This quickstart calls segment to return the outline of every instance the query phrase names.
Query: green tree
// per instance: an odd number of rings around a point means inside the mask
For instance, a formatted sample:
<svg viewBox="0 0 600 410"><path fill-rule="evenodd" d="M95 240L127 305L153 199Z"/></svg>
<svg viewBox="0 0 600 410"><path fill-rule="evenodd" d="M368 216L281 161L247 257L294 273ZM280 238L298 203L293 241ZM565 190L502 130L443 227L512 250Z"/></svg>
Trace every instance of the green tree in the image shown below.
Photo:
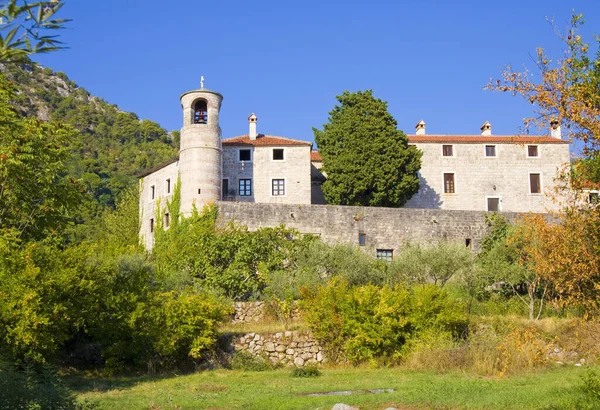
<svg viewBox="0 0 600 410"><path fill-rule="evenodd" d="M74 216L74 212L83 198L83 191L78 181L67 175L68 168L65 164L70 159L70 153L66 147L75 134L71 127L59 124L45 123L33 118L23 118L9 105L16 92L4 77L0 75L0 229L13 232L18 238L26 239L43 237L55 230L62 228Z"/></svg>
<svg viewBox="0 0 600 410"><path fill-rule="evenodd" d="M55 35L47 35L49 31L60 29L70 20L54 18L56 14L65 4L60 0L30 2L23 0L9 0L5 5L0 5L0 62L16 62L20 63L27 62L29 55L37 53L46 53L65 48Z"/></svg>
<svg viewBox="0 0 600 410"><path fill-rule="evenodd" d="M346 91L337 97L338 103L330 113L329 122L323 125L323 130L313 128L315 139L323 160L323 171L328 176L323 185L324 198L331 204L398 207L404 205L419 188L419 180L417 174L421 164L421 153L414 146L408 146L406 134L397 129L397 123L387 110L387 103L373 96L372 90L353 92Z"/></svg>

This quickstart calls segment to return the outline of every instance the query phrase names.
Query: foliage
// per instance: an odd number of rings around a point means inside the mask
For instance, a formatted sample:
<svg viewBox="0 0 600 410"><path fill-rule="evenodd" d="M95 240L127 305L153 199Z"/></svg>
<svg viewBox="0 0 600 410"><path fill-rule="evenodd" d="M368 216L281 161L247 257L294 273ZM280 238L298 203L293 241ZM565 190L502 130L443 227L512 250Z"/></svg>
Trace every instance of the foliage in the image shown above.
<svg viewBox="0 0 600 410"><path fill-rule="evenodd" d="M20 239L41 238L65 226L74 216L74 212L82 198L82 188L78 181L67 175L67 168L64 164L69 160L70 154L66 146L74 134L71 127L55 124L44 123L34 118L27 119L19 116L10 105L10 101L15 95L15 88L0 74L0 228Z"/></svg>
<svg viewBox="0 0 600 410"><path fill-rule="evenodd" d="M417 244L409 244L399 252L398 256L393 260L389 267L389 275L394 278L399 282L423 284L428 283L432 283L442 287L455 276L461 275L465 272L472 270L473 258L470 249L459 243L443 241L434 245L424 246Z"/></svg>
<svg viewBox="0 0 600 410"><path fill-rule="evenodd" d="M407 137L403 132L397 129L397 123L387 110L387 103L373 96L372 90L352 92L347 91L336 97L339 103L329 114L329 120L321 130L313 128L316 142L323 160L323 172L328 176L322 187L327 203L331 204L400 207L419 189L419 180L417 174L421 164L421 154L414 146L408 146Z"/></svg>
<svg viewBox="0 0 600 410"><path fill-rule="evenodd" d="M6 64L2 69L7 78L15 84L18 90L10 99L16 110L26 117L36 117L44 121L52 120L60 124L70 125L76 132L71 134L64 142L64 148L73 155L66 164L69 175L81 181L88 192L92 193L96 202L103 206L114 207L116 199L123 190L137 184L136 174L143 170L157 165L175 157L177 151L169 134L157 124L148 120L142 120L135 114L121 111L118 107L93 96L83 88L79 87L63 73L53 73L51 69L32 64L25 65ZM93 209L90 215L84 215L84 220L88 221L99 212Z"/></svg>
<svg viewBox="0 0 600 410"><path fill-rule="evenodd" d="M90 409L95 408L78 402L72 391L68 389L58 376L55 369L47 365L37 369L33 366L19 367L6 361L0 361L0 409L59 409L63 410Z"/></svg>
<svg viewBox="0 0 600 410"><path fill-rule="evenodd" d="M555 224L550 224L539 216L531 216L526 219L530 234L535 236L538 240L526 246L525 251L530 255L531 265L536 274L550 282L555 302L564 307L579 307L583 309L588 317L597 316L600 308L600 255L598 251L600 242L600 209L591 207L568 212L560 216Z"/></svg>
<svg viewBox="0 0 600 410"><path fill-rule="evenodd" d="M413 337L430 328L453 333L455 337L459 336L466 323L462 305L449 299L443 291L432 285L413 288L396 287L367 285L350 288L347 282L339 279L333 279L326 286L322 286L312 293L307 293L302 305L306 312L306 319L314 335L323 345L331 361L346 359L356 362L368 360L398 360L405 352L404 345Z"/></svg>
<svg viewBox="0 0 600 410"><path fill-rule="evenodd" d="M338 277L343 278L350 286L368 284L382 284L387 281L386 264L380 261L355 246L340 243L334 244L327 244L317 238L307 237L298 242L284 269L268 272L266 279L267 286L264 292L267 296L281 300L296 299L300 298L300 290L305 287L313 288L326 283L333 278Z"/></svg>
<svg viewBox="0 0 600 410"><path fill-rule="evenodd" d="M259 372L271 370L273 367L269 361L262 357L253 355L245 351L239 351L234 353L233 357L230 361L230 365L231 369L236 370Z"/></svg>
<svg viewBox="0 0 600 410"><path fill-rule="evenodd" d="M514 70L509 66L503 70L501 79L488 82L487 89L495 91L507 92L513 95L519 95L535 106L535 115L525 119L525 126L546 128L555 120L561 122L568 133L569 138L579 140L586 144L588 154L599 149L600 121L600 54L595 57L589 55L590 49L578 32L583 22L583 15L573 15L564 35L554 28L565 48L560 58L556 60L551 59L543 48L537 48L537 57L535 61L540 74L540 81L536 83L529 71L519 72Z"/></svg>
<svg viewBox="0 0 600 410"><path fill-rule="evenodd" d="M292 368L291 377L300 378L312 378L321 376L321 372L320 371L317 367L311 366L306 366L302 367L295 367L293 370Z"/></svg>
<svg viewBox="0 0 600 410"><path fill-rule="evenodd" d="M55 18L56 13L61 9L64 4L61 0L29 2L24 0L10 0L0 8L0 56L0 62L28 62L27 56L36 53L47 53L65 48L57 38L59 36L44 34L50 31L62 29L69 20Z"/></svg>
<svg viewBox="0 0 600 410"><path fill-rule="evenodd" d="M597 400L600 400L600 375L593 370L589 370L582 376L582 380L581 389L583 392Z"/></svg>
<svg viewBox="0 0 600 410"><path fill-rule="evenodd" d="M206 207L201 214L195 209L189 217L173 223L168 229L163 229L161 222L157 224L155 235L155 244L152 255L159 277L163 280L183 273L194 283L204 288L217 289L230 298L241 300L260 295L265 286L268 272L282 270L297 242L293 238L297 235L295 231L282 227L260 229L250 233L247 228L232 224L222 227L218 227L216 207ZM156 221L162 221L163 217L157 217ZM172 200L177 201L177 192ZM159 214L164 214L164 209Z"/></svg>
<svg viewBox="0 0 600 410"><path fill-rule="evenodd" d="M528 225L523 222L510 226L504 217L497 216L490 220L493 225L490 233L483 241L482 251L479 256L478 260L485 277L489 277L501 290L505 285L528 307L530 320L537 320L541 316L544 300L546 296L548 283L540 273L534 269L531 259L532 249L540 246L539 239ZM537 315L535 311L537 300L539 308Z"/></svg>

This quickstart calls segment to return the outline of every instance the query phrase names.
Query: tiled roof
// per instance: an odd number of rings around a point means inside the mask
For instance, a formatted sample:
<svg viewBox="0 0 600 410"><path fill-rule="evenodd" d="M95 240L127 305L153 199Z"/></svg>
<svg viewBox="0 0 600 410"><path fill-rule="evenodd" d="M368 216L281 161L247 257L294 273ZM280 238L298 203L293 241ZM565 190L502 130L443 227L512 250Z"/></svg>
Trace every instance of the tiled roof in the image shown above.
<svg viewBox="0 0 600 410"><path fill-rule="evenodd" d="M292 146L305 145L312 146L312 143L307 141L297 140L282 137L259 134L255 140L250 140L249 136L247 135L240 136L222 140L222 145L225 146Z"/></svg>
<svg viewBox="0 0 600 410"><path fill-rule="evenodd" d="M322 158L319 152L317 151L311 151L311 158L310 156L311 162L322 162Z"/></svg>
<svg viewBox="0 0 600 410"><path fill-rule="evenodd" d="M442 143L446 142L451 143L503 143L526 144L569 144L568 140L559 139L543 136L501 136L461 135L408 135L408 139L410 143Z"/></svg>

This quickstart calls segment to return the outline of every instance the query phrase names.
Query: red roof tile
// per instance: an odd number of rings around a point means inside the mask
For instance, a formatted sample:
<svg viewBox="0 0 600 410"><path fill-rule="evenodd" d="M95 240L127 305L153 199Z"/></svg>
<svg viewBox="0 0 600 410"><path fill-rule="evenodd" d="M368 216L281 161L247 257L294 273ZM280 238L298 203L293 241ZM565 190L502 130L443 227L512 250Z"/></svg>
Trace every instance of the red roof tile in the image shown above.
<svg viewBox="0 0 600 410"><path fill-rule="evenodd" d="M446 142L457 143L503 143L526 144L569 144L569 140L564 140L543 136L501 136L461 135L408 135L408 139L410 143L442 143Z"/></svg>
<svg viewBox="0 0 600 410"><path fill-rule="evenodd" d="M312 143L307 141L297 140L282 137L259 134L255 140L250 140L248 135L245 135L222 140L222 145L225 146L292 146L305 145L312 146Z"/></svg>
<svg viewBox="0 0 600 410"><path fill-rule="evenodd" d="M311 151L311 162L322 162L322 158L319 152L317 151Z"/></svg>

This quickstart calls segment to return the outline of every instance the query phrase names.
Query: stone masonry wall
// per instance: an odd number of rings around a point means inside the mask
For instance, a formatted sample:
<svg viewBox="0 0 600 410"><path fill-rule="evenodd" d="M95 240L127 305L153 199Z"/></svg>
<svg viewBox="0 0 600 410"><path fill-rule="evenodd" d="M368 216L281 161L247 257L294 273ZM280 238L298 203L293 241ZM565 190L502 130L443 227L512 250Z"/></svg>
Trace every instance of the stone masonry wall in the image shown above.
<svg viewBox="0 0 600 410"><path fill-rule="evenodd" d="M294 366L301 367L307 365L316 365L326 360L322 348L314 338L310 332L287 331L264 335L255 333L245 334L234 339L232 345L235 352L241 351L245 351L253 355L267 358L273 363L281 364L285 366Z"/></svg>
<svg viewBox="0 0 600 410"><path fill-rule="evenodd" d="M265 315L268 313L269 305L262 301L255 302L236 302L234 306L234 312L232 318L232 324L249 323L256 323L264 319ZM298 320L300 317L300 311L297 303L294 301L294 306L287 319L292 320Z"/></svg>
<svg viewBox="0 0 600 410"><path fill-rule="evenodd" d="M426 209L384 208L323 205L301 205L217 202L222 224L232 220L245 225L252 231L262 227L273 227L283 224L304 234L314 234L331 243L340 242L358 245L359 234L365 234L366 241L365 250L375 255L376 249L390 249L395 253L404 247L407 242L434 243L444 239L451 240L470 245L475 250L479 250L481 241L490 230L485 220L486 212L478 211L461 211ZM519 215L514 213L502 213L509 221L513 221Z"/></svg>

